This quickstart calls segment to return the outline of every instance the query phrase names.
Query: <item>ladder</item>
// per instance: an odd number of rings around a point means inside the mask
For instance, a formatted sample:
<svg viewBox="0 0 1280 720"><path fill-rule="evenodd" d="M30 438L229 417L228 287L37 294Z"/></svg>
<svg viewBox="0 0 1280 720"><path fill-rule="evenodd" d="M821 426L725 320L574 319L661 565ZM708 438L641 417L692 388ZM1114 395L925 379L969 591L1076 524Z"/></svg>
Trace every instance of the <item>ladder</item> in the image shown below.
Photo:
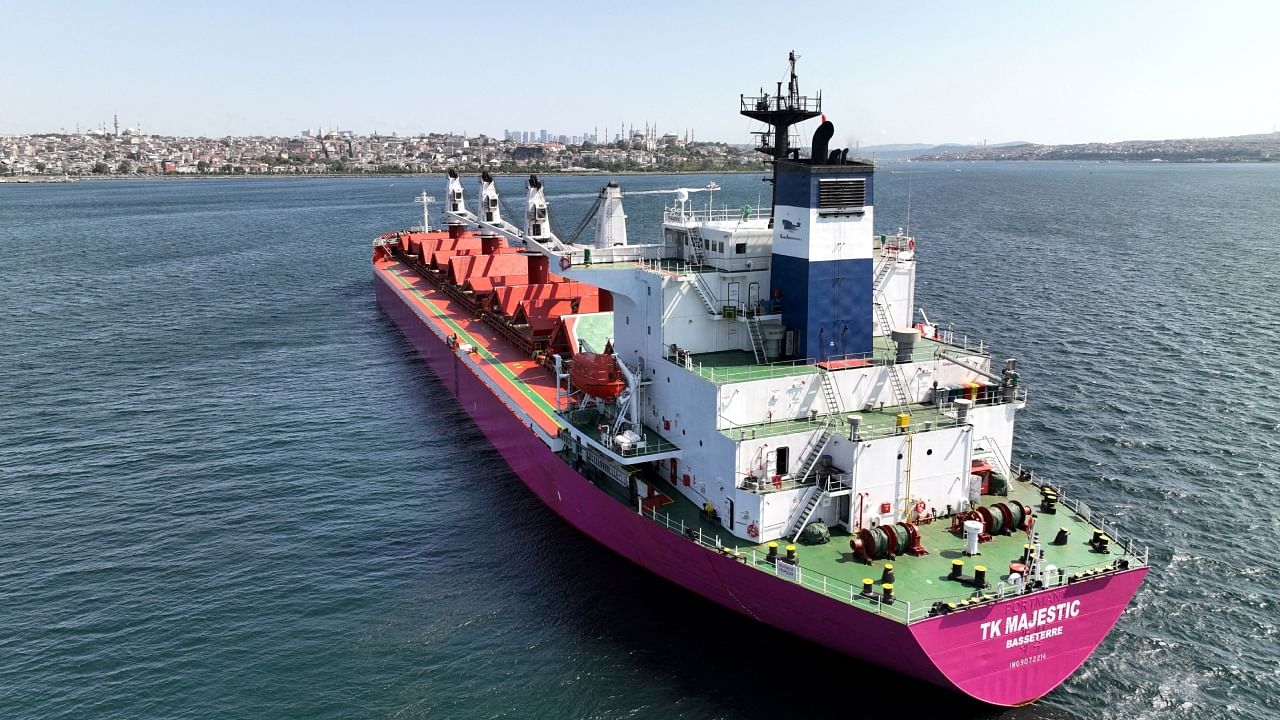
<svg viewBox="0 0 1280 720"><path fill-rule="evenodd" d="M704 243L697 225L692 225L687 228L692 249L690 256L690 264L699 266L703 264L704 256Z"/></svg>
<svg viewBox="0 0 1280 720"><path fill-rule="evenodd" d="M974 446L975 454L980 449L988 453L995 462L996 469L1004 473L1007 478L1012 479L1014 475L1012 463L1007 458L994 438L989 436L984 436L976 441L982 445L980 447Z"/></svg>
<svg viewBox="0 0 1280 720"><path fill-rule="evenodd" d="M802 511L796 523L791 530L791 542L796 542L807 526L812 516L823 499L827 494L826 490L819 487L815 486L810 494L809 500Z"/></svg>
<svg viewBox="0 0 1280 720"><path fill-rule="evenodd" d="M752 350L757 364L764 364L767 360L767 355L762 333L757 316L753 314L746 319L746 321L752 346Z"/></svg>
<svg viewBox="0 0 1280 720"><path fill-rule="evenodd" d="M882 334L888 342L891 354L886 363L888 370L888 375L894 392L894 396L900 408L910 416L909 397L906 390L906 383L896 362L896 344L892 338L892 326L883 303L878 302L874 304L879 326Z"/></svg>
<svg viewBox="0 0 1280 720"><path fill-rule="evenodd" d="M840 399L829 373L824 368L819 368L819 372L820 382L829 414L834 415L839 415L842 411Z"/></svg>
<svg viewBox="0 0 1280 720"><path fill-rule="evenodd" d="M691 272L695 289L705 305L708 309L709 313L713 315L720 315L722 310L710 288L706 283L701 274L696 272Z"/></svg>
<svg viewBox="0 0 1280 720"><path fill-rule="evenodd" d="M796 479L797 483L803 483L812 475L821 456L831 441L831 436L828 431L829 427L825 421L818 429L818 434L809 445L809 449L799 465L802 469L800 473L792 474Z"/></svg>
<svg viewBox="0 0 1280 720"><path fill-rule="evenodd" d="M896 258L886 256L884 260L876 270L873 280L873 294L878 295L883 291L882 285L896 264Z"/></svg>

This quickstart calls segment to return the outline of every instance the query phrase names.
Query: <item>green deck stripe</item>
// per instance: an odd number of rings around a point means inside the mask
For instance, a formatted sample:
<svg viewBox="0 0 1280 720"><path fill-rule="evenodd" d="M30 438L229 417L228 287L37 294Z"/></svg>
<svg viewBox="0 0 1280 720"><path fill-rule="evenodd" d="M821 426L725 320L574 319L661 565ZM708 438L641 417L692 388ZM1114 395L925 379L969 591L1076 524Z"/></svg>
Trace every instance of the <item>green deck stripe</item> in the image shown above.
<svg viewBox="0 0 1280 720"><path fill-rule="evenodd" d="M521 381L495 356L477 342L474 337L456 323L452 318L418 290L411 285L397 271L392 271L392 276L401 284L402 288L418 297L429 310L448 325L456 333L475 347L478 353L511 382L515 389L527 398L546 414L547 418L559 423L559 418L550 404L538 394L530 389Z"/></svg>

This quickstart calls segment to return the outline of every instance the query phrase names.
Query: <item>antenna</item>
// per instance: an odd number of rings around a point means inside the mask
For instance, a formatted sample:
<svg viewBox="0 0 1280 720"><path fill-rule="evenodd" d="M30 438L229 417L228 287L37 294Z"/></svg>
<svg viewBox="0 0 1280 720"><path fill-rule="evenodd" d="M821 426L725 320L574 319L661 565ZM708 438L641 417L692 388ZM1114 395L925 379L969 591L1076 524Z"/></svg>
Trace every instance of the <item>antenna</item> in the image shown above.
<svg viewBox="0 0 1280 720"><path fill-rule="evenodd" d="M913 172L908 169L908 196L906 220L906 229L905 233L909 239L910 237L911 202L912 194L912 178Z"/></svg>
<svg viewBox="0 0 1280 720"><path fill-rule="evenodd" d="M429 204L435 202L436 199L432 196L427 195L425 189L420 196L415 197L415 202L422 205L423 211L423 233L429 232L429 212L428 208Z"/></svg>
<svg viewBox="0 0 1280 720"><path fill-rule="evenodd" d="M789 55L789 79L786 96L782 95L782 82L778 83L777 93L772 97L762 90L759 96L751 97L740 95L740 114L770 126L772 130L761 133L762 138L757 150L765 153L777 160L786 158L789 153L789 130L793 125L821 114L821 94L813 98L800 95L795 66L798 57L793 50Z"/></svg>

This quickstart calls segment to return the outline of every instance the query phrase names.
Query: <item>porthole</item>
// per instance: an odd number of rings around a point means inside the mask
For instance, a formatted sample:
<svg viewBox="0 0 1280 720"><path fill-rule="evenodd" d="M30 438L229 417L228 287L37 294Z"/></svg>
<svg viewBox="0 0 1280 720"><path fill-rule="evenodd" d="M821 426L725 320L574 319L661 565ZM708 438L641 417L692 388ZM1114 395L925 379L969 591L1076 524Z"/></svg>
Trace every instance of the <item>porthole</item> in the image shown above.
<svg viewBox="0 0 1280 720"><path fill-rule="evenodd" d="M927 455L931 455L933 454L933 450L932 449L928 449L926 453Z"/></svg>

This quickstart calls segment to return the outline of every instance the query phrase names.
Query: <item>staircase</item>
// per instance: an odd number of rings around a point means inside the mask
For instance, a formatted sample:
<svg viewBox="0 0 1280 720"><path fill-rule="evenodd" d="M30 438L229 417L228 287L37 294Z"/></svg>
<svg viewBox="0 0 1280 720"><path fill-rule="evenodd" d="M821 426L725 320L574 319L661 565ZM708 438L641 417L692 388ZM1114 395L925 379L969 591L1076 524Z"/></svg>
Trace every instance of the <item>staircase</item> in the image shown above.
<svg viewBox="0 0 1280 720"><path fill-rule="evenodd" d="M705 253L705 246L697 225L690 225L688 229L689 238L692 250L689 259L691 265L699 266L703 264Z"/></svg>
<svg viewBox="0 0 1280 720"><path fill-rule="evenodd" d="M817 435L810 444L807 452L798 467L802 468L800 472L791 474L797 483L803 483L812 475L819 459L831 441L831 436L828 431L828 426L825 422L819 426Z"/></svg>
<svg viewBox="0 0 1280 720"><path fill-rule="evenodd" d="M887 360L888 375L894 392L894 396L901 410L910 416L910 399L906 389L906 383L896 362L896 344L892 339L892 326L883 303L876 302L874 306L877 317L877 321L882 334L889 343L891 355Z"/></svg>
<svg viewBox="0 0 1280 720"><path fill-rule="evenodd" d="M989 436L985 436L976 440L974 448L975 452L980 449L986 452L995 462L995 468L1011 480L1015 477L1013 465L1009 461L994 438ZM975 454L975 458L980 456Z"/></svg>
<svg viewBox="0 0 1280 720"><path fill-rule="evenodd" d="M883 291L883 283L896 265L896 258L886 256L875 272L873 279L873 294L878 295Z"/></svg>
<svg viewBox="0 0 1280 720"><path fill-rule="evenodd" d="M753 353L757 364L763 364L767 362L767 355L762 332L760 326L758 317L753 314L745 320L746 322L751 340Z"/></svg>
<svg viewBox="0 0 1280 720"><path fill-rule="evenodd" d="M722 308L718 305L718 301L705 281L700 273L691 273L695 290L712 315L720 315Z"/></svg>
<svg viewBox="0 0 1280 720"><path fill-rule="evenodd" d="M790 530L791 542L796 542L807 526L812 516L823 499L827 494L826 490L816 486L812 490L810 494L809 500L802 511L796 523Z"/></svg>
<svg viewBox="0 0 1280 720"><path fill-rule="evenodd" d="M829 415L839 415L842 411L841 403L833 381L828 373L825 369L819 368L819 374L821 387Z"/></svg>

